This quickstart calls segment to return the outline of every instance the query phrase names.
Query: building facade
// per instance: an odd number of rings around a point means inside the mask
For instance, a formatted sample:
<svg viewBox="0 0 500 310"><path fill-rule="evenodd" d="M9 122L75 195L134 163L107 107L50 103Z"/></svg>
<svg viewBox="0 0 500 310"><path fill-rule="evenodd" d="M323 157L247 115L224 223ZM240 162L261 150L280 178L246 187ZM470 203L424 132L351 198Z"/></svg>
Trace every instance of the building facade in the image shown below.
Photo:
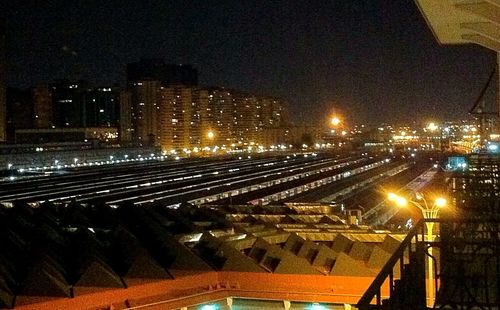
<svg viewBox="0 0 500 310"><path fill-rule="evenodd" d="M199 148L210 145L207 139L209 127L206 120L206 108L208 105L208 92L202 89L189 87L169 87L160 89L160 113L161 117L160 122L160 133L161 135L160 144L163 150L189 150L196 147Z"/></svg>
<svg viewBox="0 0 500 310"><path fill-rule="evenodd" d="M120 130L122 143L133 143L139 145L147 145L160 147L165 151L179 151L188 152L202 150L232 149L245 148L250 145L259 145L269 141L266 129L283 127L286 123L286 103L276 98L260 97L240 91L216 87L194 87L183 85L164 87L160 81L154 80L144 80L130 84L127 90L122 91L120 98L121 104L121 113Z"/></svg>
<svg viewBox="0 0 500 310"><path fill-rule="evenodd" d="M161 84L159 81L153 80L144 80L136 82L129 86L129 88L131 99L131 116L133 131L133 139L135 144L152 146L158 144L157 142L160 135L159 126L159 118L160 108L157 102Z"/></svg>
<svg viewBox="0 0 500 310"><path fill-rule="evenodd" d="M134 135L134 129L132 119L133 110L132 109L132 92L128 89L120 91L120 114L119 131L120 141L122 145L128 145L132 143Z"/></svg>
<svg viewBox="0 0 500 310"><path fill-rule="evenodd" d="M119 101L120 91L119 87L97 87L95 88L91 88L86 91L84 100L85 108L84 123L85 127L117 127L120 120L120 105Z"/></svg>
<svg viewBox="0 0 500 310"><path fill-rule="evenodd" d="M53 116L54 122L53 126L58 127L67 127L71 128L80 127L84 127L85 117L85 94L86 90L89 86L86 82L82 81L57 80L53 83L50 86L52 94L53 104Z"/></svg>

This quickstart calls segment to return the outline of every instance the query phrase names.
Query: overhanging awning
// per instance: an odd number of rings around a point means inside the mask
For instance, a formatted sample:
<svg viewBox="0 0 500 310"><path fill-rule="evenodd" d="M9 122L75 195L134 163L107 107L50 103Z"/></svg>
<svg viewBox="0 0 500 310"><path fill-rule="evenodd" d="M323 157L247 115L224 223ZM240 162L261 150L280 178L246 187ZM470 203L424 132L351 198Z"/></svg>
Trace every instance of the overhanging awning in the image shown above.
<svg viewBox="0 0 500 310"><path fill-rule="evenodd" d="M477 44L500 53L500 0L415 0L416 3L430 28L434 34L438 42L442 44Z"/></svg>

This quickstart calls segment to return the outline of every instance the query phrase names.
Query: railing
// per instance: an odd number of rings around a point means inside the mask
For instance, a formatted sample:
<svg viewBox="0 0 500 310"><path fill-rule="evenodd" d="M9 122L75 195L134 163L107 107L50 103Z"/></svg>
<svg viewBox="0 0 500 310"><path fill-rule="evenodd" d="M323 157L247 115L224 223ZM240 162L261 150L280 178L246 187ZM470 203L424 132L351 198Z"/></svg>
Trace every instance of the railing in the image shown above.
<svg viewBox="0 0 500 310"><path fill-rule="evenodd" d="M489 218L446 219L429 219L419 221L390 258L357 304L359 310L390 309L431 309L435 308L446 309L499 309L500 297L499 273L500 269L500 221L497 215ZM439 224L439 231L434 230L435 236L430 238L435 240L426 240L425 228L427 224Z"/></svg>
<svg viewBox="0 0 500 310"><path fill-rule="evenodd" d="M412 305L412 309L418 309L420 305L425 307L425 287L423 293L421 285L415 285L419 282L425 281L425 268L423 268L423 273L418 274L421 277L416 277L417 282L413 284L414 293L411 300L404 300L404 295L401 295L402 285L402 280L409 280L408 276L416 276L415 272L406 274L411 263L416 264L412 266L417 266L423 263L418 261L417 253L422 257L423 251L418 251L417 247L423 243L425 234L423 221L419 221L402 242L398 248L389 259L360 300L358 302L357 306L360 310L369 309L405 309L404 304Z"/></svg>

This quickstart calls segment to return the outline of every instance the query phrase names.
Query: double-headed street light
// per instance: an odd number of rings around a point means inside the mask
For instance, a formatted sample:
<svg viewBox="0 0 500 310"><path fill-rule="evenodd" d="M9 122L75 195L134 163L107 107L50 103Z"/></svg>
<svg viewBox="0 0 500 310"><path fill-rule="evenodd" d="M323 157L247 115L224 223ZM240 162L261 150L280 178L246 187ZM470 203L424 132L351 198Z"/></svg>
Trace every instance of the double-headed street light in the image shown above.
<svg viewBox="0 0 500 310"><path fill-rule="evenodd" d="M410 203L418 208L422 212L422 216L426 219L437 219L438 217L439 210L447 205L447 201L444 197L439 197L435 199L432 205L429 205L423 194L419 193L415 195L416 200L408 199L404 197L398 195L394 193L388 193L388 200L394 202L397 206L402 207L406 207ZM433 276L432 247L432 246L428 248L429 257L428 262L428 299L428 305L433 305L434 301ZM433 235L433 230L434 222L426 221L425 223L427 232L426 236L428 242L432 242L434 238Z"/></svg>
<svg viewBox="0 0 500 310"><path fill-rule="evenodd" d="M402 207L406 207L410 203L418 208L422 212L422 216L426 219L434 219L438 218L438 214L440 209L446 206L447 202L445 198L441 197L436 198L431 206L430 206L424 196L420 193L416 193L415 198L417 200L408 199L402 196L400 196L394 193L388 193L388 200L393 201L397 206ZM427 232L428 237L431 236L431 237L427 239L432 240L432 230L433 222L426 222L427 228L431 228Z"/></svg>

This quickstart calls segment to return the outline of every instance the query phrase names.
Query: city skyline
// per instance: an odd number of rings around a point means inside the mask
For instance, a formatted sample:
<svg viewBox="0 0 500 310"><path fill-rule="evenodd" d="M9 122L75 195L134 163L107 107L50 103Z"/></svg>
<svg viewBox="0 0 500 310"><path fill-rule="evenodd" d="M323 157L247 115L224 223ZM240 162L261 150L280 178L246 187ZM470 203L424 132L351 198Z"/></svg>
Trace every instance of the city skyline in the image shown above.
<svg viewBox="0 0 500 310"><path fill-rule="evenodd" d="M432 120L456 119L465 116L477 97L495 63L493 54L478 46L441 47L428 29L415 4L410 1L367 1L319 3L314 7L307 4L208 2L196 5L172 3L146 5L129 1L99 3L51 1L44 4L26 3L4 3L2 9L7 27L8 84L13 86L26 87L60 78L76 77L100 84L125 83L125 65L142 57L164 58L169 63L188 63L198 69L201 85L214 85L281 97L290 102L290 112L296 122L324 122L325 111L339 110L353 121L371 124L387 121Z"/></svg>

